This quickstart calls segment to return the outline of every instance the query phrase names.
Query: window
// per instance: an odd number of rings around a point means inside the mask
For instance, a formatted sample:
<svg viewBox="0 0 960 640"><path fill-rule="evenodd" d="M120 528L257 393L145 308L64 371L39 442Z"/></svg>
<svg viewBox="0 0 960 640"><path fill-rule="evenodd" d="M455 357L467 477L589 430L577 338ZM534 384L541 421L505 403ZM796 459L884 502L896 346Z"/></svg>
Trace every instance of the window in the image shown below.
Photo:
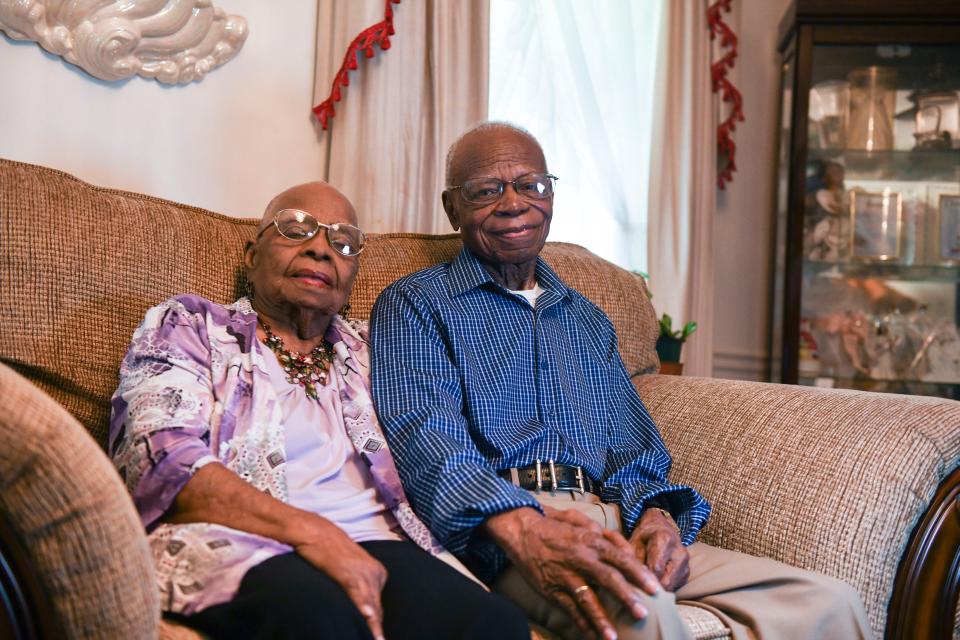
<svg viewBox="0 0 960 640"><path fill-rule="evenodd" d="M661 19L661 0L490 0L490 46L489 119L510 121L527 129L542 143L550 171L559 177L550 240L576 243L628 269L647 270L647 195L655 70Z"/></svg>

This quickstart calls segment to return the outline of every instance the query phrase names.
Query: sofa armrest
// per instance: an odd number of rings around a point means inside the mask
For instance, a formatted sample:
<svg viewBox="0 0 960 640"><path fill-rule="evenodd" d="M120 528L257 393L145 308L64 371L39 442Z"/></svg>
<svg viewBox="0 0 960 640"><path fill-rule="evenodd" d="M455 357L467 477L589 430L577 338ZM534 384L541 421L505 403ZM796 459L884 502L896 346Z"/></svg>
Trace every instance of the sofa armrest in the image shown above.
<svg viewBox="0 0 960 640"><path fill-rule="evenodd" d="M146 537L128 494L115 469L93 439L75 419L48 396L6 366L0 365L0 398L4 398L0 421L0 506L3 539L14 543L0 547L5 563L4 583L15 582L42 596L41 611L35 600L24 607L33 618L19 628L56 629L49 637L78 638L157 638L160 619L159 595Z"/></svg>
<svg viewBox="0 0 960 640"><path fill-rule="evenodd" d="M862 595L874 630L882 634L898 568L909 538L943 482L960 465L960 403L944 399L701 378L653 375L634 378L635 384L675 459L670 479L696 487L712 503L714 511L700 538L705 542L833 575L853 585Z"/></svg>

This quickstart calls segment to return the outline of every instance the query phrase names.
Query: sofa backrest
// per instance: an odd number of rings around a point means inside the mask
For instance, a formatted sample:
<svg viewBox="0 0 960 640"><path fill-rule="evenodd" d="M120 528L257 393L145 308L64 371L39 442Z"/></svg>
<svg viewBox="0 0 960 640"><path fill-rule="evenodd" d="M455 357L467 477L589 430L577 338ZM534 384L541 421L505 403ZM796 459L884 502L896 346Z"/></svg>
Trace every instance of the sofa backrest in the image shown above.
<svg viewBox="0 0 960 640"><path fill-rule="evenodd" d="M234 218L150 196L97 187L57 170L0 159L0 359L49 393L79 419L103 447L106 440L110 398L117 384L118 368L133 332L148 308L175 294L194 293L222 303L238 298L242 282L241 255L244 244L255 236L256 220ZM657 332L656 319L642 278L605 261L579 246L549 242L543 255L567 283L594 301L610 316L618 332L622 357L630 374L653 372L659 366L654 349ZM387 284L408 273L453 258L461 247L458 235L374 234L361 258L359 275L350 301L354 317L367 318L375 298Z"/></svg>

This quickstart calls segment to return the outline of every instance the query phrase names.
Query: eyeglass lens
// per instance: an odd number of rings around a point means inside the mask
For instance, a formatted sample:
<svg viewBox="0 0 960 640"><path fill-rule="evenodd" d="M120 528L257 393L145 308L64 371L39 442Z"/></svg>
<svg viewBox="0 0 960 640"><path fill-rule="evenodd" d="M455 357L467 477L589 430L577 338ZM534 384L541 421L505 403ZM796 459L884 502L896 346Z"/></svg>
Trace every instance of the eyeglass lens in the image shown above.
<svg viewBox="0 0 960 640"><path fill-rule="evenodd" d="M328 241L333 249L345 256L355 256L362 251L364 244L364 236L361 230L349 224L339 223L331 225L322 224L307 212L294 209L286 209L279 212L275 218L278 231L285 237L292 240L303 241L312 238L322 226Z"/></svg>
<svg viewBox="0 0 960 640"><path fill-rule="evenodd" d="M363 248L363 235L361 231L354 226L338 224L325 227L328 241L333 248L343 255L350 256L354 256L360 253Z"/></svg>
<svg viewBox="0 0 960 640"><path fill-rule="evenodd" d="M516 191L520 196L528 199L539 200L549 197L553 192L552 176L546 174L534 173L522 176L513 181L503 181L491 178L481 178L465 181L461 188L465 199L469 202L477 204L487 204L495 202L502 196L507 184L513 184Z"/></svg>

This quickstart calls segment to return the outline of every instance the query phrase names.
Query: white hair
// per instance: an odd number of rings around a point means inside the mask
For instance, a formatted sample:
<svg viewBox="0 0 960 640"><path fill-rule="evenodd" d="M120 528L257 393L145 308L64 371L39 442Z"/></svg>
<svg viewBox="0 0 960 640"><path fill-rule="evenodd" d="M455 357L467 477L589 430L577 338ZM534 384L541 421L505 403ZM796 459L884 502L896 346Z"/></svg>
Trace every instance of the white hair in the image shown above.
<svg viewBox="0 0 960 640"><path fill-rule="evenodd" d="M455 140L451 145L446 156L445 171L445 186L451 186L453 162L459 151L459 149L464 140L474 134L496 131L510 131L518 134L526 138L536 145L542 155L542 148L539 142L534 135L524 128L518 125L505 121L482 121L472 126Z"/></svg>

